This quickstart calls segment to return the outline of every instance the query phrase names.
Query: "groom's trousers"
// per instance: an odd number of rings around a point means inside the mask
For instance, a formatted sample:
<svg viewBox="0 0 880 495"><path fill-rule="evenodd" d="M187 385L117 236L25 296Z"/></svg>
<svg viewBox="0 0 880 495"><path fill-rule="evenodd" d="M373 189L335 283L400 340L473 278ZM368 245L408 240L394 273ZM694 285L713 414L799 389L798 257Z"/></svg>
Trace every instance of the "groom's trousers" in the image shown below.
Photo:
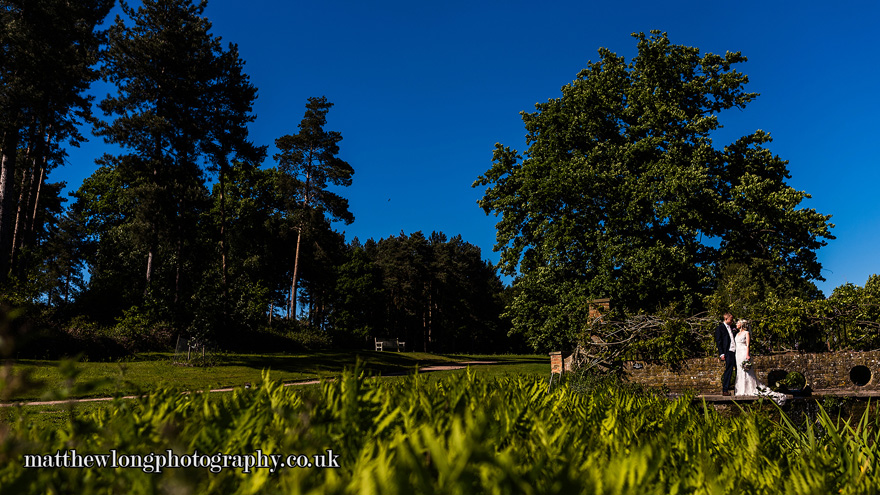
<svg viewBox="0 0 880 495"><path fill-rule="evenodd" d="M728 392L732 389L731 378L732 378L736 363L736 355L734 351L726 351L725 354L725 370L722 377L722 392Z"/></svg>

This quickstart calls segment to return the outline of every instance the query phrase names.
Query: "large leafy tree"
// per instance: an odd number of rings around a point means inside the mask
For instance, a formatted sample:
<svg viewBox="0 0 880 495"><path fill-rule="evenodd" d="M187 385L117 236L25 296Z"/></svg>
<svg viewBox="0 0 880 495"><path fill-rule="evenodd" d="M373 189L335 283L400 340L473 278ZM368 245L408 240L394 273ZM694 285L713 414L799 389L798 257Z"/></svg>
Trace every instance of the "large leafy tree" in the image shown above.
<svg viewBox="0 0 880 495"><path fill-rule="evenodd" d="M522 113L529 148L522 156L508 146L496 145L493 166L475 182L475 186L488 186L479 205L501 217L496 229L503 273L517 275L516 296L509 310L517 329L526 333L534 347L564 344L588 322L589 300L609 296L617 310L650 311L674 302L695 311L712 290L722 265L741 262L759 269L770 284L807 287L810 280L822 280L815 251L831 239L829 217L798 205L810 195L787 186L787 163L765 148L770 135L760 130L720 149L711 140L723 110L744 107L758 95L746 91L747 76L733 67L747 59L738 52L722 56L671 43L666 34L654 31L649 35L635 34L639 52L630 62L604 48L599 50L600 58L578 74L577 79L562 88L562 96L537 105L534 113Z"/></svg>
<svg viewBox="0 0 880 495"><path fill-rule="evenodd" d="M347 186L351 184L354 171L350 164L338 157L341 134L336 131L325 131L326 115L333 104L327 101L326 97L310 97L306 106L306 112L300 124L298 133L281 136L275 141L279 151L274 157L284 178L282 184L289 199L287 211L298 218L297 236L287 318L296 318L297 292L297 279L299 275L299 264L304 238L308 238L312 226L319 225L325 216L350 224L354 220L346 199L329 190L329 186Z"/></svg>

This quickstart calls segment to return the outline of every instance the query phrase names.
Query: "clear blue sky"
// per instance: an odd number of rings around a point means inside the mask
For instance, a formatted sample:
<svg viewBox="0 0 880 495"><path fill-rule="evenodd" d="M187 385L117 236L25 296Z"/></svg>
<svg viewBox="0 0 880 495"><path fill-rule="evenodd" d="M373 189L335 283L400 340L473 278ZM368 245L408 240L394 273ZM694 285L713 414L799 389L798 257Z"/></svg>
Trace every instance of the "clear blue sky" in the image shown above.
<svg viewBox="0 0 880 495"><path fill-rule="evenodd" d="M238 44L249 75L260 91L250 135L256 143L270 145L269 167L276 137L296 132L308 97L325 95L335 105L328 115L328 129L342 132L341 156L355 168L354 185L340 191L349 201L356 222L338 227L348 238L377 239L401 233L441 231L481 247L485 257L494 261L495 217L487 217L476 204L483 192L470 186L489 166L496 141L523 151L525 132L518 112L534 110L534 104L560 96L560 87L571 82L602 45L630 60L636 50L632 32L660 29L669 33L671 41L713 52L740 51L750 59L738 67L751 78L747 89L762 95L747 108L719 115L724 128L715 140L718 147L761 128L775 137L769 149L790 162L791 186L813 195L801 205L833 216L835 239L818 252L826 281L818 285L827 294L845 282L863 285L870 274L880 273L880 207L880 159L875 147L880 140L880 52L876 36L880 20L880 1L832 2L804 1L720 2L456 1L362 1L210 0L206 14L213 23L213 34ZM75 190L95 169L94 161L105 149L99 137L70 152L69 164L52 173L51 181L65 180Z"/></svg>

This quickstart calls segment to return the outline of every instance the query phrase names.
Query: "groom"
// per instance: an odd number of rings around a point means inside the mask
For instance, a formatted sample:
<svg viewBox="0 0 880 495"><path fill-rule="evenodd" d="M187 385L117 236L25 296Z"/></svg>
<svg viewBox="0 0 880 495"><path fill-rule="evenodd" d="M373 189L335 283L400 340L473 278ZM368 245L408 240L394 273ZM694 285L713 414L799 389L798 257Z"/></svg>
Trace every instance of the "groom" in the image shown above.
<svg viewBox="0 0 880 495"><path fill-rule="evenodd" d="M722 396L731 396L731 379L735 366L736 357L733 324L733 315L728 312L723 315L723 322L718 325L715 332L715 340L718 352L719 358L725 366L725 370L722 377Z"/></svg>

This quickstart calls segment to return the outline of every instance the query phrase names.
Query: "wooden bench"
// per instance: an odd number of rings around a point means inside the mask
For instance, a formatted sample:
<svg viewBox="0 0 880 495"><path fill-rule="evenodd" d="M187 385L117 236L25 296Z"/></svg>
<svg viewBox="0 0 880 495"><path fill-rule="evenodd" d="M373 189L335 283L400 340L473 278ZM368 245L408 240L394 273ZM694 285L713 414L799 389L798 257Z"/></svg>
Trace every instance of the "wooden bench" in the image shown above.
<svg viewBox="0 0 880 495"><path fill-rule="evenodd" d="M405 350L405 342L401 341L396 338L392 339L382 338L384 339L374 338L375 346L375 351L386 351L395 350L399 352Z"/></svg>

